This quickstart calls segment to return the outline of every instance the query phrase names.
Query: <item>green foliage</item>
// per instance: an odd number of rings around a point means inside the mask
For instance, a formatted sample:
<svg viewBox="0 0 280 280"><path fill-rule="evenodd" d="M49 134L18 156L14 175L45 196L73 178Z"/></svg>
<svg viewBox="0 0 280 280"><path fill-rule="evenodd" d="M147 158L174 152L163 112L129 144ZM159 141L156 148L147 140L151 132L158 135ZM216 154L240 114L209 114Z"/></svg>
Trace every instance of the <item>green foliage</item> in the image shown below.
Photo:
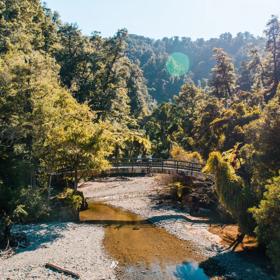
<svg viewBox="0 0 280 280"><path fill-rule="evenodd" d="M25 220L24 219L28 217L28 214L26 210L25 209L25 205L21 204L18 204L13 212L13 220L17 222L21 222Z"/></svg>
<svg viewBox="0 0 280 280"><path fill-rule="evenodd" d="M176 131L178 126L177 123L177 119L174 118L174 107L171 103L166 103L155 109L152 115L146 118L145 122L144 127L153 145L152 153L157 157L168 157L172 144L175 140L175 136L174 134Z"/></svg>
<svg viewBox="0 0 280 280"><path fill-rule="evenodd" d="M238 223L242 232L246 234L252 234L255 226L254 222L251 215L247 210L254 205L255 201L254 195L251 191L249 186L246 186L242 178L237 175L232 165L223 159L221 153L217 152L212 152L210 155L206 165L204 171L211 173L215 175L216 181L215 187L219 200L223 206L231 215Z"/></svg>
<svg viewBox="0 0 280 280"><path fill-rule="evenodd" d="M38 102L38 107L36 107L36 115L45 116L38 125L38 129L34 132L36 133L33 148L34 155L40 159L41 163L49 172L49 173L65 169L75 171L89 169L103 170L109 166L108 162L106 159L111 153L113 149L113 139L109 130L110 126L108 123L96 122L94 113L90 111L87 105L81 105L71 96L65 91L59 89ZM75 188L77 188L77 184L80 178L75 175Z"/></svg>
<svg viewBox="0 0 280 280"><path fill-rule="evenodd" d="M128 33L122 29L111 39L103 39L96 33L90 38L83 36L76 26L61 23L57 14L52 12L37 0L31 1L26 0L20 1L10 0L0 2L0 154L0 212L9 220L17 222L27 222L45 219L49 214L50 209L46 206L48 196L45 192L48 184L48 174L67 169L74 171L75 189L82 174L79 170L102 170L109 167L108 159L116 149L116 141L120 141L123 154L130 153L136 156L149 153L150 144L143 131L138 131L138 122L150 112L150 101L142 71L125 56L125 39ZM79 198L73 195L69 202L76 207L79 203ZM122 137L119 137L119 128L121 128Z"/></svg>
<svg viewBox="0 0 280 280"><path fill-rule="evenodd" d="M57 198L60 202L61 201L67 205L71 207L74 207L75 210L79 210L81 208L83 201L82 197L78 194L75 190L67 188L61 193L57 196Z"/></svg>
<svg viewBox="0 0 280 280"><path fill-rule="evenodd" d="M233 59L236 69L240 69L242 61L250 60L250 55L249 51L253 45L258 50L264 48L265 42L265 38L256 38L251 34L246 32L244 33L238 33L235 37L228 33L224 33L218 38L212 38L208 40L201 39L193 40L191 38L181 37L164 38L160 40L155 40L141 36L133 35L129 35L127 39L128 47L126 52L128 56L133 62L138 63L143 71L148 86L149 94L160 103L171 101L173 96L177 94L190 77L196 84L207 88L209 80L211 76L211 70L214 64L212 58L213 48L223 48ZM166 63L171 55L178 52L188 56L190 61L190 68L188 73L179 77L172 77L168 72L166 68ZM246 91L246 88L241 89Z"/></svg>
<svg viewBox="0 0 280 280"><path fill-rule="evenodd" d="M251 213L252 212L257 223L256 232L258 238L260 242L266 246L268 256L271 258L277 274L280 279L280 254L279 250L280 244L280 234L279 236L280 228L280 222L279 218L280 214L280 176L271 179L266 186L267 191L264 194L264 196L258 207L251 209Z"/></svg>
<svg viewBox="0 0 280 280"><path fill-rule="evenodd" d="M170 155L173 159L180 161L187 161L196 162L202 164L203 164L203 159L201 155L197 152L188 152L184 150L184 149L179 146L176 145L171 148Z"/></svg>
<svg viewBox="0 0 280 280"><path fill-rule="evenodd" d="M53 214L51 207L55 206L68 208L66 215L75 216L84 202L83 198L76 190L83 171L95 170L101 171L109 167L109 161L149 156L201 162L209 157L205 170L216 175L216 192L221 204L238 223L243 233L252 233L257 222L257 236L267 247L275 266L279 267L279 254L275 248L279 247L279 181L278 172L280 161L280 133L279 93L277 89L280 79L280 26L278 18L273 16L268 23L266 31L267 46L262 38L255 38L248 33L240 33L235 37L228 33L222 34L219 38L210 40L182 38L155 40L128 34L126 30L119 30L112 38L103 38L96 31L90 37L84 36L76 25L64 24L59 20L59 16L41 4L40 0L2 0L0 6L0 246L6 246L12 222L32 222L48 218ZM73 171L74 190L67 189L49 204L47 200L48 174L67 170ZM166 63L172 53L181 53L188 56L190 63L190 72L171 76L166 69ZM167 101L157 107L153 99L160 102ZM255 220L247 210L251 207ZM265 188L267 180L273 177L269 185ZM214 50L214 60L210 59Z"/></svg>
<svg viewBox="0 0 280 280"><path fill-rule="evenodd" d="M184 188L183 184L180 182L173 182L169 184L168 183L168 187L172 190L175 190L177 198L180 199L182 199Z"/></svg>
<svg viewBox="0 0 280 280"><path fill-rule="evenodd" d="M258 108L249 106L244 102L235 102L228 108L222 110L220 116L216 118L210 123L211 131L217 138L217 143L216 147L221 151L225 151L233 147L237 143L243 143L245 140L245 132L246 126L255 120L259 119L261 112Z"/></svg>
<svg viewBox="0 0 280 280"><path fill-rule="evenodd" d="M153 144L153 151L156 156L162 156L166 157L169 156L172 145L179 145L184 149L190 151L197 149L200 150L196 143L197 138L199 138L198 133L198 123L201 119L202 113L207 105L207 96L203 91L190 82L183 86L178 96L174 97L174 103L164 103L155 110L152 115L146 118L144 126ZM204 135L204 132L200 132Z"/></svg>
<svg viewBox="0 0 280 280"><path fill-rule="evenodd" d="M132 130L130 130L122 128L116 136L114 150L113 155L115 159L120 160L124 158L125 159L134 159L140 156L144 158L145 157L151 154L151 142L146 137L144 133L140 131Z"/></svg>
<svg viewBox="0 0 280 280"><path fill-rule="evenodd" d="M46 193L42 189L29 186L21 189L18 198L15 202L16 208L13 213L15 222L20 222L26 223L30 222L37 222L41 220L45 220L48 216L48 210L49 212L48 206L47 197Z"/></svg>
<svg viewBox="0 0 280 280"><path fill-rule="evenodd" d="M272 16L267 25L267 29L265 31L267 39L266 50L266 55L264 63L266 68L266 72L265 81L267 90L265 92L265 99L267 102L275 96L280 78L280 65L279 61L280 55L279 49L280 43L280 22L276 16Z"/></svg>
<svg viewBox="0 0 280 280"><path fill-rule="evenodd" d="M220 98L231 98L234 93L236 86L236 76L234 66L231 59L228 55L228 54L223 51L223 49L217 48L213 50L216 63L216 64L212 70L212 76L210 81L210 85L212 88L211 90L214 95Z"/></svg>
<svg viewBox="0 0 280 280"><path fill-rule="evenodd" d="M247 138L251 138L253 135L252 141L256 150L258 151L258 160L267 167L268 174L266 178L276 175L275 172L278 172L278 168L280 163L280 122L279 99L279 91L276 97L269 102L265 108L261 117L258 121L251 124L248 128L247 134Z"/></svg>
<svg viewBox="0 0 280 280"><path fill-rule="evenodd" d="M120 122L130 123L133 122L133 118L140 118L146 115L150 112L152 102L149 96L142 72L138 66L130 61L125 55L124 51L126 47L125 41L127 34L127 30L119 30L115 36L109 39L101 38L97 32L90 38L82 35L77 26L66 24L59 27L59 33L62 44L62 48L57 51L56 56L57 62L61 65L60 76L63 83L80 103L84 102L88 102L93 110L98 112L98 116L103 119L116 120Z"/></svg>
<svg viewBox="0 0 280 280"><path fill-rule="evenodd" d="M58 20L57 15L42 7L40 0L23 0L19 1L11 0L2 0L0 3L0 54L14 49L27 50L35 49L34 50L51 52L59 46L57 38L55 22Z"/></svg>

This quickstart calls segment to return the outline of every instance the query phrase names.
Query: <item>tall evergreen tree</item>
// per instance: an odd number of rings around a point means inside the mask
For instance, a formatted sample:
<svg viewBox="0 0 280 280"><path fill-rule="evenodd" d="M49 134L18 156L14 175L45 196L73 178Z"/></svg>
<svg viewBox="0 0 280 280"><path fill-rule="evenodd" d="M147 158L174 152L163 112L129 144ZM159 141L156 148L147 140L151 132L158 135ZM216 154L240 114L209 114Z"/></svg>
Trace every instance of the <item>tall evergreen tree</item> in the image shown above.
<svg viewBox="0 0 280 280"><path fill-rule="evenodd" d="M280 78L280 50L279 52L280 46L280 24L278 19L276 16L272 16L270 20L267 25L267 29L265 31L267 39L266 50L268 57L267 55L267 60L268 66L266 70L268 71L269 75L268 85L269 89L268 92L265 97L265 100L268 101L272 98L273 98L276 93Z"/></svg>
<svg viewBox="0 0 280 280"><path fill-rule="evenodd" d="M236 78L235 69L231 59L225 51L221 49L217 48L213 49L214 54L214 58L216 62L216 64L212 70L212 77L210 81L210 85L212 88L212 93L216 96L220 98L231 98L235 92L236 88Z"/></svg>

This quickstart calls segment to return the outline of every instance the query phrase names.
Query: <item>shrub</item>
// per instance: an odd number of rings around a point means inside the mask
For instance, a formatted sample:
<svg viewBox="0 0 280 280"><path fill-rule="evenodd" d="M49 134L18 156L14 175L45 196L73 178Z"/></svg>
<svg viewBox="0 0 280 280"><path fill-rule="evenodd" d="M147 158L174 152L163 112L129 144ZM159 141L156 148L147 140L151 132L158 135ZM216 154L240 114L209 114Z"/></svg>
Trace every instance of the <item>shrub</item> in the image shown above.
<svg viewBox="0 0 280 280"><path fill-rule="evenodd" d="M230 163L226 161L223 157L220 152L212 152L210 155L204 170L206 172L212 173L216 179L215 189L218 196L219 201L226 211L228 211L234 220L238 222L241 232L247 234L252 234L255 227L254 220L250 212L247 210L255 205L255 198L253 193L249 186L246 185L241 177L236 174L235 170Z"/></svg>
<svg viewBox="0 0 280 280"><path fill-rule="evenodd" d="M267 249L267 254L271 259L277 274L279 280L280 278L280 176L271 179L266 187L267 190L264 194L263 200L261 201L259 206L252 209L251 210L255 219L257 223L256 232L259 242L265 245Z"/></svg>
<svg viewBox="0 0 280 280"><path fill-rule="evenodd" d="M73 189L67 188L64 191L57 196L57 199L67 205L78 211L82 206L83 202L83 198L81 194Z"/></svg>
<svg viewBox="0 0 280 280"><path fill-rule="evenodd" d="M181 147L177 145L176 145L171 148L170 155L174 160L183 161L193 161L198 163L203 164L203 159L201 155L197 152L190 152L186 151Z"/></svg>
<svg viewBox="0 0 280 280"><path fill-rule="evenodd" d="M169 184L168 183L168 187L173 191L175 191L176 196L178 199L182 199L184 186L183 185L181 182L174 182Z"/></svg>
<svg viewBox="0 0 280 280"><path fill-rule="evenodd" d="M47 199L47 195L41 189L29 186L28 187L22 188L19 193L19 196L15 204L16 205L15 209L13 213L14 219L17 222L21 222L25 223L32 222L36 222L44 220L48 217L49 213L48 203Z"/></svg>

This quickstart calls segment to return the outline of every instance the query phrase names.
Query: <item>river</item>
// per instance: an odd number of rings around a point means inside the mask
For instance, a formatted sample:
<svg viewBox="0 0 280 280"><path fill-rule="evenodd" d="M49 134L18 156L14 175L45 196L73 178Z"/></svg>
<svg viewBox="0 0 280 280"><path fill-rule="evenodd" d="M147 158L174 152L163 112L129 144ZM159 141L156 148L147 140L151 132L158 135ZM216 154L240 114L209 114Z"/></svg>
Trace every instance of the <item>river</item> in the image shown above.
<svg viewBox="0 0 280 280"><path fill-rule="evenodd" d="M80 213L80 220L95 224L99 224L105 227L105 236L103 242L106 252L115 260L119 279L181 279L204 280L209 279L198 264L203 258L197 251L192 243L185 241L179 239L165 230L154 225L140 216L116 207L101 203L89 201L89 209Z"/></svg>

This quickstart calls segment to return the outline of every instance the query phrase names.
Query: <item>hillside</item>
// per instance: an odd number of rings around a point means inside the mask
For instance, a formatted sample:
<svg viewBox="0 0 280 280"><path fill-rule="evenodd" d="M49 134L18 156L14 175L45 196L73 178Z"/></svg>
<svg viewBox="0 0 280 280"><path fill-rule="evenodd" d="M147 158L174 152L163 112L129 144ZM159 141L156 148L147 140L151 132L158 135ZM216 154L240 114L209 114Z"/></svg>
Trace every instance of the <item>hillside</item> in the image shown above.
<svg viewBox="0 0 280 280"><path fill-rule="evenodd" d="M255 37L246 31L245 33L238 33L235 37L229 33L222 34L219 38L214 38L207 40L201 39L193 40L187 37L181 38L177 37L169 38L164 38L160 40L155 40L136 35L129 35L127 40L128 46L126 52L127 56L135 63L139 65L143 72L147 83L149 94L160 103L170 100L175 95L179 92L181 87L186 81L191 80L197 85L205 87L211 76L211 70L215 63L213 56L213 48L223 48L232 58L237 71L241 74L242 68L242 63L246 63L250 58L250 50L257 49L263 52L265 47L265 38L259 37ZM179 52L187 55L189 59L189 71L181 76L170 76L166 68L166 63L170 54Z"/></svg>

